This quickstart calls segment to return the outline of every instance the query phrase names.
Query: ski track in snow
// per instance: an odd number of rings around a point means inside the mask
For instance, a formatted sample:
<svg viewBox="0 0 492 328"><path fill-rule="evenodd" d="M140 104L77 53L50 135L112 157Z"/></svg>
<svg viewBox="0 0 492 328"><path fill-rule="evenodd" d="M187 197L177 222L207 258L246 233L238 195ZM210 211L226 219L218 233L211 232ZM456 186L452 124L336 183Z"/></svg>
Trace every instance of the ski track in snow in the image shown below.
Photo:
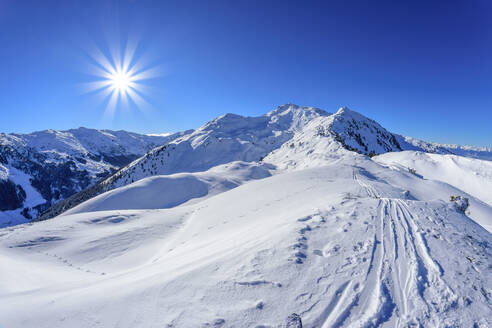
<svg viewBox="0 0 492 328"><path fill-rule="evenodd" d="M447 311L457 306L457 296L443 279L443 270L439 263L432 257L424 236L419 231L418 220L405 201L401 199L383 197L377 189L354 172L353 178L361 187L367 197L377 199L378 203L377 208L378 215L375 219L375 229L367 272L342 283L337 287L333 287L332 298L316 320L312 322L312 327L380 327L386 323L395 327L418 327L425 324L414 318L430 317L432 324L439 327L439 319L436 315ZM324 256L330 256L329 250L337 249L336 245L328 243L324 252ZM315 302L304 314L308 312L320 302ZM319 277L318 283L328 277ZM309 294L310 299L314 295Z"/></svg>
<svg viewBox="0 0 492 328"><path fill-rule="evenodd" d="M441 267L432 257L426 244L425 239L420 232L413 215L404 200L382 197L378 191L354 172L354 178L368 196L379 200L378 209L379 214L376 220L376 226L371 257L365 277L358 284L351 281L344 282L335 292L332 300L322 316L324 320L321 328L340 327L349 322L348 327L378 327L398 314L395 323L397 327L417 326L421 324L411 319L423 313L415 313L424 307L427 316L431 312L437 313L456 306L457 297L452 290L441 277L443 273Z"/></svg>

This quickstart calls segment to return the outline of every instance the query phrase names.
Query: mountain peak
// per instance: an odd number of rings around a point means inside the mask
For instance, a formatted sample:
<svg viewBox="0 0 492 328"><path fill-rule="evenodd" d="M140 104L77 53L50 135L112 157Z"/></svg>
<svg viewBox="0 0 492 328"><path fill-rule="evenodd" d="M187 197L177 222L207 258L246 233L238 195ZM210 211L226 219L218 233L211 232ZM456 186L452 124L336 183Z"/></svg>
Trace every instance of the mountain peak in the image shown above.
<svg viewBox="0 0 492 328"><path fill-rule="evenodd" d="M295 104L289 103L279 106L266 114L264 115L270 117L278 115L286 115L290 113L315 113L322 116L327 116L331 114L329 113L324 110L314 107L308 106L300 106Z"/></svg>
<svg viewBox="0 0 492 328"><path fill-rule="evenodd" d="M375 121L369 118L358 112L353 110L346 106L344 106L339 108L337 112L336 111L335 116L340 117L344 117L353 119L356 121L362 121L366 120L377 124Z"/></svg>
<svg viewBox="0 0 492 328"><path fill-rule="evenodd" d="M341 142L346 149L369 155L370 154L378 154L393 151L401 151L402 149L396 137L373 120L368 118L361 114L352 110L347 107L341 107L334 116L330 128L331 132L335 134L337 141Z"/></svg>
<svg viewBox="0 0 492 328"><path fill-rule="evenodd" d="M347 106L344 106L340 107L336 113L338 115L343 115L343 114L352 112L354 111L350 110Z"/></svg>

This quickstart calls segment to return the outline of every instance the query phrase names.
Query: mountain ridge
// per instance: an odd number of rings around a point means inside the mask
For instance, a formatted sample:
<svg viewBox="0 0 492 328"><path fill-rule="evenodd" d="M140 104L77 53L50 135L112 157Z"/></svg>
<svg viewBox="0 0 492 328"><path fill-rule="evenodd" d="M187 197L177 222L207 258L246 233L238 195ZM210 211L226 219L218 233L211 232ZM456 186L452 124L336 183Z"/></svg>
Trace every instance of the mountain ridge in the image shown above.
<svg viewBox="0 0 492 328"><path fill-rule="evenodd" d="M235 161L275 163L277 166L289 169L318 165L323 162L327 163L338 158L340 154L340 148L369 156L390 152L406 150L421 151L442 154L457 154L463 156L492 160L492 151L485 148L466 146L449 146L426 142L389 132L377 122L361 114L346 107L342 107L333 113L314 107L286 104L277 107L263 115L255 117L242 116L237 114L227 113L211 120L195 130L190 130L168 135L159 139L161 144L141 156L106 157L93 159L109 162L110 169L121 168L109 177L97 183L85 181L80 189L81 194L76 194L74 189L63 197L66 201L50 209L40 218L45 219L57 215L79 203L109 190L120 187L150 176L205 171L215 166ZM52 137L58 135L65 138L63 143L70 145L71 139L64 135L75 132L79 137L75 148L90 157L94 155L88 150L95 146L85 136L84 131L98 131L108 140L116 139L118 133L132 135L124 131L96 130L81 128L64 131L47 130L43 132ZM125 154L130 151L136 152L140 148L130 143L129 149L116 148L106 142L102 147L117 154ZM34 144L44 155L59 156L59 152L50 153L40 141L33 136ZM0 134L0 143L5 138L5 134ZM7 186L13 194L12 186ZM95 169L100 173L100 166ZM14 134L12 139L19 138ZM84 160L82 154L79 159ZM48 208L44 207L40 213Z"/></svg>
<svg viewBox="0 0 492 328"><path fill-rule="evenodd" d="M130 184L146 177L184 172L196 172L205 171L215 166L234 161L255 161L269 163L283 169L291 169L322 165L339 159L344 150L351 151L370 156L393 151L411 150L428 151L433 149L415 146L402 136L389 132L375 121L346 107L341 108L333 114L318 108L291 104L284 104L261 116L251 117L228 113L211 120L192 132L185 134L162 146L158 147L131 163L100 183L56 206L42 216L41 219L50 218L84 201L107 191ZM435 152L450 152L441 147ZM429 143L421 142L422 147Z"/></svg>

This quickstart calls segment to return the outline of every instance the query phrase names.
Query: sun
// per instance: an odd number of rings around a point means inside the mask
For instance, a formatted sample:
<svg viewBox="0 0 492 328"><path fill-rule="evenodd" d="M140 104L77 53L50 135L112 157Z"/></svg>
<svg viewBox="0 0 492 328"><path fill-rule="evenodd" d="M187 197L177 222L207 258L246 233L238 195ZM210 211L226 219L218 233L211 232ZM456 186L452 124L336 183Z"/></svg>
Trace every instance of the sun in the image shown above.
<svg viewBox="0 0 492 328"><path fill-rule="evenodd" d="M111 88L118 91L124 93L122 92L127 93L130 87L131 88L133 84L132 80L133 77L130 72L126 71L121 70L123 69L119 69L110 74L108 79L111 84Z"/></svg>
<svg viewBox="0 0 492 328"><path fill-rule="evenodd" d="M152 107L144 98L145 95L149 95L150 86L143 81L158 78L161 74L158 64L150 65L147 59L141 56L135 56L138 46L138 42L131 42L126 44L126 48L119 48L114 51L104 52L95 45L87 54L90 60L89 65L91 69L90 75L98 78L90 82L80 84L83 93L92 93L101 98L101 101L106 104L104 115L112 118L118 108L125 109L135 107L143 111Z"/></svg>

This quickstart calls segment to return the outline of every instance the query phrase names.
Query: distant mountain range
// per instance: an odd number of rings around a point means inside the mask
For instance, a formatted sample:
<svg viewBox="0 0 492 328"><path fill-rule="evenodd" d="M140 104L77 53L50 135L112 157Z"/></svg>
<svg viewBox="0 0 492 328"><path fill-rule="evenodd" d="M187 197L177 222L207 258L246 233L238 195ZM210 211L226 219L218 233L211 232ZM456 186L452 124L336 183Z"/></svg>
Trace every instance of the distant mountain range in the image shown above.
<svg viewBox="0 0 492 328"><path fill-rule="evenodd" d="M169 134L165 136L152 136L122 131L99 130L83 128L64 131L47 130L28 134L0 134L0 226L22 222L34 218L54 204L94 184L157 146L173 140L185 133Z"/></svg>

